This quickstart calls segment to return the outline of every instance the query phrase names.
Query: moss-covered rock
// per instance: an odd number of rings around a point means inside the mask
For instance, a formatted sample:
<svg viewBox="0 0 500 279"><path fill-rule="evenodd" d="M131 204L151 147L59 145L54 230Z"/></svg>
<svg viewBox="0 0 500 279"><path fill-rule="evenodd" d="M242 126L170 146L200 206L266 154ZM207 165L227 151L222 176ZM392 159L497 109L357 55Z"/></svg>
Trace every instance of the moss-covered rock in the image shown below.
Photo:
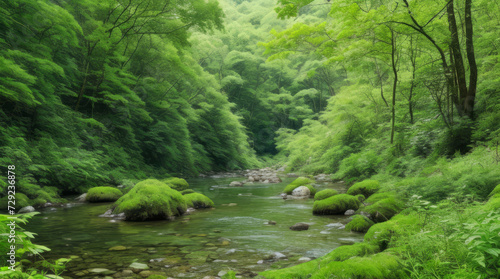
<svg viewBox="0 0 500 279"><path fill-rule="evenodd" d="M388 220L401 211L403 207L403 203L397 200L393 197L383 199L379 200L372 204L365 207L361 210L370 214L372 219L377 222L383 222ZM369 199L364 202L367 202L371 199Z"/></svg>
<svg viewBox="0 0 500 279"><path fill-rule="evenodd" d="M390 220L386 222L374 224L367 232L364 237L364 241L378 246L381 250L385 250L390 244L392 237L397 236L408 235L413 234L417 232L421 222L420 221L419 216L413 213L406 215L400 214L395 216Z"/></svg>
<svg viewBox="0 0 500 279"><path fill-rule="evenodd" d="M187 208L186 202L182 194L179 192L170 188L167 184L155 179L149 179L140 182L135 185L133 189L116 201L114 213L119 213L124 212L127 220L141 221L142 220L167 219L174 216L178 216L184 213Z"/></svg>
<svg viewBox="0 0 500 279"><path fill-rule="evenodd" d="M306 187L310 190L310 196L315 196L316 192L317 194L317 189L312 185L310 184L304 185Z"/></svg>
<svg viewBox="0 0 500 279"><path fill-rule="evenodd" d="M498 185L493 189L489 195L491 197L497 195L495 194L500 194L500 184Z"/></svg>
<svg viewBox="0 0 500 279"><path fill-rule="evenodd" d="M175 177L171 177L166 179L164 179L160 181L166 184L173 189L178 191L182 191L187 189L189 188L189 184L188 183L185 179Z"/></svg>
<svg viewBox="0 0 500 279"><path fill-rule="evenodd" d="M88 190L86 198L86 201L91 202L109 202L118 200L122 195L122 193L119 189L111 187L105 186L101 187L95 187Z"/></svg>
<svg viewBox="0 0 500 279"><path fill-rule="evenodd" d="M397 257L388 253L380 253L365 257L353 257L342 262L332 261L308 278L314 279L331 278L331 274L335 274L335 278L340 278L344 279L351 278L395 279L403 278L404 274Z"/></svg>
<svg viewBox="0 0 500 279"><path fill-rule="evenodd" d="M294 189L300 186L305 186L310 184L314 182L314 181L308 178L304 177L299 177L296 179L291 183L287 185L283 191L283 192L287 194L291 194Z"/></svg>
<svg viewBox="0 0 500 279"><path fill-rule="evenodd" d="M353 196L346 194L340 194L325 199L314 202L313 209L313 214L318 214L323 215L330 214L328 215L342 214L346 211L350 209L357 210L361 204L357 198Z"/></svg>
<svg viewBox="0 0 500 279"><path fill-rule="evenodd" d="M381 200L389 198L396 198L396 194L393 192L379 192L381 193L376 193L372 195L367 199L366 198L365 203L369 204L373 204Z"/></svg>
<svg viewBox="0 0 500 279"><path fill-rule="evenodd" d="M179 192L183 195L185 195L193 193L197 193L193 190L191 189L187 189Z"/></svg>
<svg viewBox="0 0 500 279"><path fill-rule="evenodd" d="M286 279L309 278L331 278L327 276L321 277L323 274L322 268L326 267L333 262L342 262L354 257L363 257L371 255L378 252L378 247L367 243L357 243L353 245L347 245L338 247L326 255L320 258L294 266L283 269L265 271L260 273L259 275L267 279ZM373 278L371 277L352 277L355 278Z"/></svg>
<svg viewBox="0 0 500 279"><path fill-rule="evenodd" d="M201 208L209 208L214 206L214 204L212 200L204 195L199 193L191 193L183 195L183 197L186 201L186 203L188 207Z"/></svg>
<svg viewBox="0 0 500 279"><path fill-rule="evenodd" d="M489 210L496 210L500 208L500 193L493 195L484 206L484 209ZM498 189L498 186L497 187Z"/></svg>
<svg viewBox="0 0 500 279"><path fill-rule="evenodd" d="M333 189L325 189L316 193L314 197L314 200L322 200L338 194L338 191L337 191Z"/></svg>
<svg viewBox="0 0 500 279"><path fill-rule="evenodd" d="M376 180L364 180L364 181L356 183L349 188L347 192L347 194L354 195L354 196L360 194L364 195L367 198L376 192L380 189L380 185L378 181Z"/></svg>
<svg viewBox="0 0 500 279"><path fill-rule="evenodd" d="M151 275L148 277L146 278L149 279L167 279L167 277L160 275L155 274Z"/></svg>
<svg viewBox="0 0 500 279"><path fill-rule="evenodd" d="M345 229L349 231L360 232L366 232L373 224L374 226L374 222L362 215L355 215L351 221L346 225Z"/></svg>
<svg viewBox="0 0 500 279"><path fill-rule="evenodd" d="M362 204L366 199L365 196L361 194L359 194L355 196Z"/></svg>

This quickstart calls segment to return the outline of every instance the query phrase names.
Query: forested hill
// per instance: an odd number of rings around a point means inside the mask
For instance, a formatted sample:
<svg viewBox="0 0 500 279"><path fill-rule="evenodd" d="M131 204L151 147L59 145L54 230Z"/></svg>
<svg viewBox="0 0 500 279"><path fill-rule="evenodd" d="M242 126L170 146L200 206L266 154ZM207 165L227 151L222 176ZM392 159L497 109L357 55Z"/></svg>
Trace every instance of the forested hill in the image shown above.
<svg viewBox="0 0 500 279"><path fill-rule="evenodd" d="M404 183L413 190L423 188L427 195L444 197L449 189L475 184L483 197L498 181L500 121L499 72L499 4L495 1L320 1L214 0L162 1L158 0L54 1L13 0L0 3L0 153L2 165L15 164L23 175L19 185L21 191L39 186L56 186L70 192L79 192L93 185L122 183L126 180L173 174L188 176L203 172L259 166L257 156L268 162L288 165L286 170L310 173L333 173L335 178L352 182L378 175L387 180L409 178ZM424 188L417 177L437 179L432 189ZM443 173L444 168L453 168L458 173Z"/></svg>
<svg viewBox="0 0 500 279"><path fill-rule="evenodd" d="M246 131L235 114L231 110L234 105L229 102L216 76L204 70L201 65L206 59L192 48L205 32L223 29L224 14L218 2L201 0L163 1L158 0L102 1L81 0L73 1L51 1L13 0L0 3L0 166L15 165L19 175L18 190L22 192L35 191L39 186L55 186L70 192L82 191L93 185L123 183L124 179L142 178L175 174L186 176L208 171L252 167L258 163L248 143Z"/></svg>

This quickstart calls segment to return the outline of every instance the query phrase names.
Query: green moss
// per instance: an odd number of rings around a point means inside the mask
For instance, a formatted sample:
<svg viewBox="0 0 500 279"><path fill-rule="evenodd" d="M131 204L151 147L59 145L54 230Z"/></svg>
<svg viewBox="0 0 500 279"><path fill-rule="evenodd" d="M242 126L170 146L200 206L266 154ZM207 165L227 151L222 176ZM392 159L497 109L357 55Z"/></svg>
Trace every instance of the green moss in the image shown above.
<svg viewBox="0 0 500 279"><path fill-rule="evenodd" d="M490 198L486 204L484 206L485 209L488 210L496 210L500 208L500 194L495 194L494 196L490 197ZM498 189L498 186L497 187Z"/></svg>
<svg viewBox="0 0 500 279"><path fill-rule="evenodd" d="M366 199L364 195L360 194L359 194L355 196L360 202L364 202Z"/></svg>
<svg viewBox="0 0 500 279"><path fill-rule="evenodd" d="M102 187L95 187L88 190L86 198L86 201L93 202L106 202L115 201L119 199L122 195L122 193L119 189L111 187L104 186Z"/></svg>
<svg viewBox="0 0 500 279"><path fill-rule="evenodd" d="M209 208L214 206L214 205L213 201L204 195L199 193L191 193L183 195L183 197L186 201L186 203L188 207L201 208Z"/></svg>
<svg viewBox="0 0 500 279"><path fill-rule="evenodd" d="M333 273L336 278L356 278L391 279L398 279L403 277L404 275L397 257L388 253L380 253L366 257L354 257L341 262L332 261L311 276L311 279L330 278Z"/></svg>
<svg viewBox="0 0 500 279"><path fill-rule="evenodd" d="M354 195L362 194L366 197L370 196L379 190L380 188L379 182L376 180L364 180L364 181L356 183L348 189L347 194Z"/></svg>
<svg viewBox="0 0 500 279"><path fill-rule="evenodd" d="M167 219L171 217L180 215L186 211L187 207L186 202L181 193L172 189L166 184L154 179L149 179L140 182L125 195L116 201L116 207L114 211L116 213L124 212L127 220L140 220L163 219Z"/></svg>
<svg viewBox="0 0 500 279"><path fill-rule="evenodd" d="M489 195L491 197L497 194L500 194L500 184L498 185L493 189Z"/></svg>
<svg viewBox="0 0 500 279"><path fill-rule="evenodd" d="M167 279L167 277L160 275L155 274L151 275L148 277L146 278L149 279Z"/></svg>
<svg viewBox="0 0 500 279"><path fill-rule="evenodd" d="M306 187L310 190L310 194L311 196L315 196L316 192L317 194L317 190L313 185L307 184L309 185L303 185Z"/></svg>
<svg viewBox="0 0 500 279"><path fill-rule="evenodd" d="M385 250L390 244L392 237L395 236L409 235L417 232L420 225L420 220L417 214L413 213L408 215L404 215L400 214L395 216L390 220L386 222L374 224L367 232L364 237L365 241L373 244L378 246L381 250Z"/></svg>
<svg viewBox="0 0 500 279"><path fill-rule="evenodd" d="M355 215L351 221L346 225L345 229L349 231L360 232L366 232L373 224L374 226L374 222L362 215Z"/></svg>
<svg viewBox="0 0 500 279"><path fill-rule="evenodd" d="M182 191L188 189L189 187L189 186L188 182L184 179L175 177L171 177L160 181L166 184L173 189L178 191Z"/></svg>
<svg viewBox="0 0 500 279"><path fill-rule="evenodd" d="M325 266L331 262L336 261L344 261L350 258L358 256L366 256L378 252L378 247L367 243L355 243L357 244L341 246L321 258L294 266L278 270L273 270L262 272L259 275L269 279L288 279L309 278L321 270L319 269Z"/></svg>
<svg viewBox="0 0 500 279"><path fill-rule="evenodd" d="M332 189L325 189L316 193L314 197L314 200L322 200L338 194L338 192L336 190Z"/></svg>
<svg viewBox="0 0 500 279"><path fill-rule="evenodd" d="M366 203L373 204L381 200L389 198L396 198L396 194L393 192L380 192L382 193L377 193L372 195L367 199L365 201Z"/></svg>
<svg viewBox="0 0 500 279"><path fill-rule="evenodd" d="M335 249L331 252L324 256L320 258L321 260L321 264L323 265L329 262L334 261L344 261L352 257L359 256L366 256L378 252L379 250L378 246L364 242L356 243L352 245L347 245L341 246Z"/></svg>
<svg viewBox="0 0 500 279"><path fill-rule="evenodd" d="M350 195L344 194L340 194L325 199L323 200L315 201L313 207L313 214L328 214L332 215L337 214L342 214L346 211L350 209L356 210L359 208L360 204L359 200L355 197Z"/></svg>
<svg viewBox="0 0 500 279"><path fill-rule="evenodd" d="M283 192L287 194L291 194L295 188L299 187L300 186L305 186L314 182L314 181L308 178L304 177L299 177L296 179L291 183L287 185L283 191Z"/></svg>
<svg viewBox="0 0 500 279"><path fill-rule="evenodd" d="M194 193L195 193L195 191L191 189L187 189L179 192L183 195Z"/></svg>
<svg viewBox="0 0 500 279"><path fill-rule="evenodd" d="M381 222L386 221L401 211L403 207L403 203L396 200L396 199L392 197L390 198L386 198L378 201L371 205L365 207L363 210L371 215L373 220L377 222Z"/></svg>

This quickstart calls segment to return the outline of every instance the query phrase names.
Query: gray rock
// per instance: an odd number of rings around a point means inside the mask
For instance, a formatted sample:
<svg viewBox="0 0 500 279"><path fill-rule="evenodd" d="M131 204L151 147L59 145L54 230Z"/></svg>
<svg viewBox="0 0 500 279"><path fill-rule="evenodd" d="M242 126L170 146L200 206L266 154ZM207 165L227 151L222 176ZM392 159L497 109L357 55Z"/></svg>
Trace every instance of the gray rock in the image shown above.
<svg viewBox="0 0 500 279"><path fill-rule="evenodd" d="M297 260L300 262L306 262L311 261L311 258L306 257L302 257Z"/></svg>
<svg viewBox="0 0 500 279"><path fill-rule="evenodd" d="M301 197L306 196L310 196L311 193L309 189L305 186L299 186L292 191L292 195L295 196L299 196Z"/></svg>
<svg viewBox="0 0 500 279"><path fill-rule="evenodd" d="M276 221L269 220L267 223L269 225L276 225L277 224Z"/></svg>
<svg viewBox="0 0 500 279"><path fill-rule="evenodd" d="M77 201L81 202L85 202L86 200L87 193L85 193L81 195L74 199Z"/></svg>
<svg viewBox="0 0 500 279"><path fill-rule="evenodd" d="M135 262L131 264L130 263L129 268L140 269L149 269L148 265L147 264L137 263L139 262Z"/></svg>
<svg viewBox="0 0 500 279"><path fill-rule="evenodd" d="M344 215L349 216L354 215L355 214L355 210L350 209L348 210L344 213Z"/></svg>
<svg viewBox="0 0 500 279"><path fill-rule="evenodd" d="M229 186L234 187L241 187L245 184L243 183L238 181L234 181L230 183Z"/></svg>
<svg viewBox="0 0 500 279"><path fill-rule="evenodd" d="M309 229L309 225L305 223L298 223L290 227L291 230L298 231L308 230Z"/></svg>
<svg viewBox="0 0 500 279"><path fill-rule="evenodd" d="M279 252L275 252L274 254L274 258L277 259L281 259L286 258L286 255L283 254Z"/></svg>
<svg viewBox="0 0 500 279"><path fill-rule="evenodd" d="M22 208L17 212L20 213L27 213L34 212L35 210L35 208L31 206L27 206Z"/></svg>

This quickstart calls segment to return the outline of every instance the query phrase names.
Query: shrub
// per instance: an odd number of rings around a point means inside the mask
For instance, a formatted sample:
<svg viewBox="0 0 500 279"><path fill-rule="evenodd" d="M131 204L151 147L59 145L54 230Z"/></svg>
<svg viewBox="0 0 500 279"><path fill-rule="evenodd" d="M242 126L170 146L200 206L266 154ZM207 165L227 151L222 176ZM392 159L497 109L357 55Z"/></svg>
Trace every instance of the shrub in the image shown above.
<svg viewBox="0 0 500 279"><path fill-rule="evenodd" d="M166 184L171 188L175 190L180 191L185 190L189 188L189 186L188 182L184 179L175 177L171 177L160 181Z"/></svg>
<svg viewBox="0 0 500 279"><path fill-rule="evenodd" d="M291 194L295 188L299 187L300 186L305 186L314 182L314 181L308 178L304 177L298 177L298 178L294 180L294 181L287 185L283 191L283 192L287 194ZM308 188L311 190L309 187ZM311 193L312 195L312 192Z"/></svg>
<svg viewBox="0 0 500 279"><path fill-rule="evenodd" d="M314 200L322 200L338 194L338 191L337 191L333 189L325 189L318 192L314 195Z"/></svg>
<svg viewBox="0 0 500 279"><path fill-rule="evenodd" d="M363 195L367 198L379 190L380 188L379 182L375 180L364 180L364 181L356 183L349 188L347 192L347 194L354 195L362 194Z"/></svg>
<svg viewBox="0 0 500 279"><path fill-rule="evenodd" d="M373 224L374 226L374 222L362 215L355 215L351 221L346 225L345 229L349 231L362 232L366 232Z"/></svg>
<svg viewBox="0 0 500 279"><path fill-rule="evenodd" d="M118 200L122 195L122 193L119 189L111 187L105 186L101 186L103 187L95 187L88 190L86 198L86 201L91 202L109 202Z"/></svg>
<svg viewBox="0 0 500 279"><path fill-rule="evenodd" d="M140 182L130 191L115 202L116 207L114 211L116 213L124 212L127 220L134 220L138 221L143 220L166 219L170 218L174 216L178 216L185 212L187 208L186 202L181 193L172 189L166 184L155 179L149 179Z"/></svg>
<svg viewBox="0 0 500 279"><path fill-rule="evenodd" d="M199 193L191 193L183 195L183 197L186 201L186 203L188 207L201 208L209 208L214 206L214 204L212 200L204 195Z"/></svg>
<svg viewBox="0 0 500 279"><path fill-rule="evenodd" d="M314 202L313 209L313 214L327 215L328 214L333 215L338 214L342 214L346 211L350 209L356 210L359 208L360 204L359 200L355 197L350 195L344 194L340 194L325 199Z"/></svg>
<svg viewBox="0 0 500 279"><path fill-rule="evenodd" d="M489 195L491 197L497 194L500 194L500 184L498 185L493 189Z"/></svg>
<svg viewBox="0 0 500 279"><path fill-rule="evenodd" d="M15 205L16 211L17 211L23 207L25 207L31 205L32 201L24 194L22 193L16 192L15 197ZM8 205L14 206L11 204L13 203L9 204L8 201L9 201L8 196L6 196L1 199L0 200L0 204L3 209L7 209Z"/></svg>
<svg viewBox="0 0 500 279"><path fill-rule="evenodd" d="M500 194L495 194L497 195L492 196L484 206L485 209L488 210L492 211L496 210L500 208Z"/></svg>

